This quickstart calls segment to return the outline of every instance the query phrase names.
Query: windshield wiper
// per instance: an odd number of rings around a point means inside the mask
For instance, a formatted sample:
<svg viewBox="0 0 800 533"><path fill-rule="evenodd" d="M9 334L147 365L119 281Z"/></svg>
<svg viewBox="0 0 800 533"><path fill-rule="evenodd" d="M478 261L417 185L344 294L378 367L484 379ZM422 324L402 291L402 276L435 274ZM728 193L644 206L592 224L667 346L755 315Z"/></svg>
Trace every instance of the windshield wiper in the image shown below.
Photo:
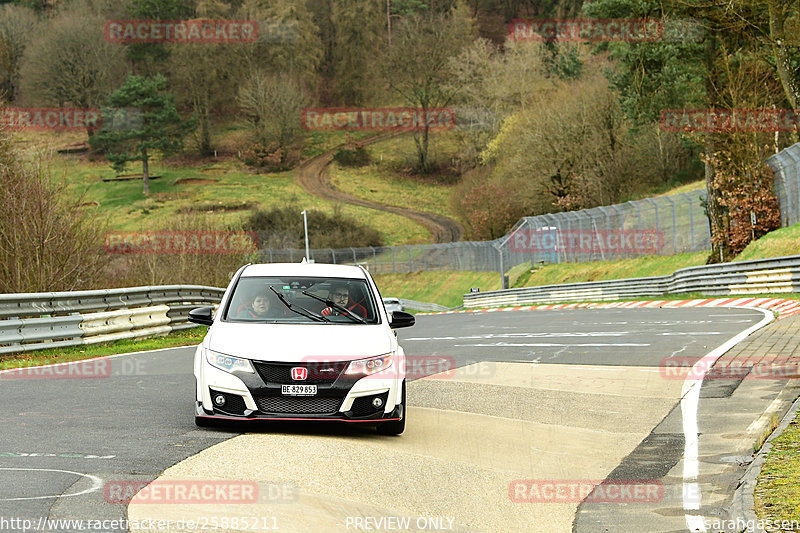
<svg viewBox="0 0 800 533"><path fill-rule="evenodd" d="M307 291L303 291L301 293L324 303L328 306L336 309L345 313L345 317L346 316L363 324L367 321L361 316L357 315L347 308L337 304L331 300L322 298L310 293Z"/></svg>
<svg viewBox="0 0 800 533"><path fill-rule="evenodd" d="M270 286L270 290L275 293L281 302L290 310L296 313L316 321L330 322L330 320L323 316L317 314L301 306L297 305L293 305L286 300L286 298L272 287Z"/></svg>

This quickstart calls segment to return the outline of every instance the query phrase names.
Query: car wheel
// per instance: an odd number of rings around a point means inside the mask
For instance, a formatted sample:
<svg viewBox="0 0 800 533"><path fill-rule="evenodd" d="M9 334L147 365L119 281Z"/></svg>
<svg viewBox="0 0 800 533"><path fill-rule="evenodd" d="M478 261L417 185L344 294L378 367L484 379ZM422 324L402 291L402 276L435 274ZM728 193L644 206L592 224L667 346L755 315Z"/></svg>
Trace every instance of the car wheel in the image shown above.
<svg viewBox="0 0 800 533"><path fill-rule="evenodd" d="M404 379L402 386L402 403L401 401L402 414L400 420L397 420L379 423L377 427L377 432L382 435L397 435L402 434L405 428L406 414L406 383Z"/></svg>

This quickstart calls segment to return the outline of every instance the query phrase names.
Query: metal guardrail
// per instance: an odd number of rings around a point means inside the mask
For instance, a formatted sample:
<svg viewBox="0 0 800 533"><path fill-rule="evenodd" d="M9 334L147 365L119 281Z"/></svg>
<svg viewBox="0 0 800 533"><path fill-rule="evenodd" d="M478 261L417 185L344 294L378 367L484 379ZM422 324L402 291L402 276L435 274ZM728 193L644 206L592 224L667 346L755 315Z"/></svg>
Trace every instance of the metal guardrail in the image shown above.
<svg viewBox="0 0 800 533"><path fill-rule="evenodd" d="M615 300L673 294L700 293L712 296L800 292L800 255L685 268L666 276L651 277L530 287L464 294L464 307L469 308L525 305L539 303Z"/></svg>
<svg viewBox="0 0 800 533"><path fill-rule="evenodd" d="M195 327L188 319L188 311L198 306L218 304L224 292L221 288L198 286L172 285L88 291L8 294L0 294L0 354L15 353L51 348L55 348L166 334L173 331Z"/></svg>
<svg viewBox="0 0 800 533"><path fill-rule="evenodd" d="M401 303L404 307L408 309L412 309L420 311L433 312L448 311L460 308L459 307L453 308L448 308L448 307L433 303L423 302L405 299L399 299Z"/></svg>

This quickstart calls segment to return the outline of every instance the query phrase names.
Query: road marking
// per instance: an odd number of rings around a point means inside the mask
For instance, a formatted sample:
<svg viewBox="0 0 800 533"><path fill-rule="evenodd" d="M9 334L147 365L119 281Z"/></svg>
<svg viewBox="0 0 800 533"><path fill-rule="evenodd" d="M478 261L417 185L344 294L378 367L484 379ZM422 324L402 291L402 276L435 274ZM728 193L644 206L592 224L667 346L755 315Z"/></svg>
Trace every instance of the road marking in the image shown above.
<svg viewBox="0 0 800 533"><path fill-rule="evenodd" d="M50 499L54 498L78 496L86 494L100 490L103 485L103 480L93 475L64 470L50 469L13 468L8 468L0 467L0 470L13 471L50 472L54 472L72 474L80 477L84 477L92 481L92 487L79 492L67 494L60 494L44 496L11 498L0 498L0 501L20 501L29 500Z"/></svg>
<svg viewBox="0 0 800 533"><path fill-rule="evenodd" d="M726 333L722 332L713 331L693 332L667 332L655 333L647 331L637 332L632 332L624 331L622 332L575 332L553 333L548 332L524 333L505 333L478 335L460 336L426 337L419 337L403 339L403 342L416 341L466 340L476 340L500 338L555 338L608 337L618 337L638 335L657 336L690 336L713 335L722 335Z"/></svg>
<svg viewBox="0 0 800 533"><path fill-rule="evenodd" d="M57 454L53 453L35 453L13 452L0 452L0 457L53 457L68 458L91 459L111 459L117 457L114 455L106 455L102 456L91 454L69 453L61 453Z"/></svg>
<svg viewBox="0 0 800 533"><path fill-rule="evenodd" d="M699 376L699 378L691 378L687 377L682 386L681 399L681 407L684 437L683 472L683 502L684 514L687 526L693 532L706 532L703 516L688 511L699 511L701 500L701 490L698 482L699 468L698 449L699 445L698 410L701 389L704 377L712 366L719 358L751 333L765 326L774 320L774 315L769 310L759 310L765 315L761 321L741 332L710 352L695 363L688 376Z"/></svg>
<svg viewBox="0 0 800 533"><path fill-rule="evenodd" d="M496 343L457 344L453 347L644 347L651 346L650 344L634 343L586 343L570 344L548 343L514 343L498 342Z"/></svg>

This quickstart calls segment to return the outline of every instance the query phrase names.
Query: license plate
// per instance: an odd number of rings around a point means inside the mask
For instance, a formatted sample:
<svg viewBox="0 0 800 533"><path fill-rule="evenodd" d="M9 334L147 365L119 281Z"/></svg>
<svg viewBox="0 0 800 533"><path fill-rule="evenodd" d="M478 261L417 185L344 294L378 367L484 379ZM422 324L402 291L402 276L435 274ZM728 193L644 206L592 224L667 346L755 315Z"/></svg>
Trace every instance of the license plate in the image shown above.
<svg viewBox="0 0 800 533"><path fill-rule="evenodd" d="M292 396L313 396L317 394L317 385L282 385L282 394Z"/></svg>

